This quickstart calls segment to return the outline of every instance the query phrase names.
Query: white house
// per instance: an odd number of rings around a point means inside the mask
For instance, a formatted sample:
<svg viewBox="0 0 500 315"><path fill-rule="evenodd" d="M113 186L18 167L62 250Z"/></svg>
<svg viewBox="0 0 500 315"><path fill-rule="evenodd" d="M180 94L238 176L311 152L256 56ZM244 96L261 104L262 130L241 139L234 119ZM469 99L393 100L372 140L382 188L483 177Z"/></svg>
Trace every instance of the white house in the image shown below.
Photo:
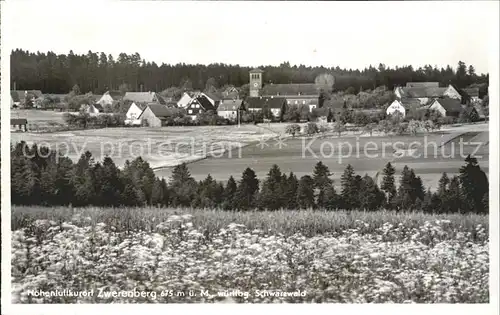
<svg viewBox="0 0 500 315"><path fill-rule="evenodd" d="M177 103L177 105L179 108L183 108L187 107L187 105L191 102L192 98L188 93L184 92L182 96Z"/></svg>
<svg viewBox="0 0 500 315"><path fill-rule="evenodd" d="M429 107L429 109L437 111L444 117L448 116L457 117L459 116L463 109L459 100L455 99L447 98L445 99L437 99L433 101Z"/></svg>
<svg viewBox="0 0 500 315"><path fill-rule="evenodd" d="M97 104L95 104L88 105L84 104L80 107L87 113L92 115L96 115L100 113L104 112L102 105L95 103Z"/></svg>
<svg viewBox="0 0 500 315"><path fill-rule="evenodd" d="M111 105L113 103L113 99L107 91L97 102L98 103L102 105L102 106L107 105Z"/></svg>
<svg viewBox="0 0 500 315"><path fill-rule="evenodd" d="M140 125L140 121L139 117L140 117L143 111L143 109L134 102L130 105L130 106L126 114L126 117L125 124L132 125Z"/></svg>
<svg viewBox="0 0 500 315"><path fill-rule="evenodd" d="M221 117L231 120L236 120L238 117L238 110L244 110L243 101L238 99L230 100L227 99L222 101L217 109L217 114Z"/></svg>
<svg viewBox="0 0 500 315"><path fill-rule="evenodd" d="M396 112L397 112L401 113L403 117L406 115L406 110L402 103L398 100L394 100L388 107L386 110L386 114L388 115L392 115Z"/></svg>

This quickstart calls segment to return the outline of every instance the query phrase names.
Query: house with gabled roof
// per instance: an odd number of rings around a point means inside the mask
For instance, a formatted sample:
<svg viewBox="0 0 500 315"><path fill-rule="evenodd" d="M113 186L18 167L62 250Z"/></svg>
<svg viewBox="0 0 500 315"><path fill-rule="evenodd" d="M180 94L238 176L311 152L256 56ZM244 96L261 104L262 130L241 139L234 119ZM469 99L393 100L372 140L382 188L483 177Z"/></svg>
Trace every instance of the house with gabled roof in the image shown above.
<svg viewBox="0 0 500 315"><path fill-rule="evenodd" d="M107 91L98 99L96 103L98 103L102 105L103 106L108 105L112 105L114 101L117 101L123 98L121 91Z"/></svg>
<svg viewBox="0 0 500 315"><path fill-rule="evenodd" d="M177 106L180 108L184 108L189 104L192 99L192 96L187 93L188 92L184 92L182 96L177 103Z"/></svg>
<svg viewBox="0 0 500 315"><path fill-rule="evenodd" d="M139 104L139 105L134 102L132 102L129 107L125 115L127 120L132 122L133 121L138 120L143 111L147 106L143 104Z"/></svg>
<svg viewBox="0 0 500 315"><path fill-rule="evenodd" d="M310 111L318 107L320 92L315 83L301 83L279 84L275 84L271 83L263 85L263 71L259 69L254 69L249 72L250 78L250 97L277 97L286 99L287 105L304 105L308 106Z"/></svg>
<svg viewBox="0 0 500 315"><path fill-rule="evenodd" d="M389 115L393 115L397 112L399 112L403 117L407 115L409 112L413 112L423 107L418 99L406 98L402 98L404 99L397 99L392 102L386 109L386 114Z"/></svg>
<svg viewBox="0 0 500 315"><path fill-rule="evenodd" d="M436 86L435 82L419 82L419 84L416 83L410 84L412 86L402 87L395 87L394 93L397 99L418 99L421 105L425 105L435 99L448 98L457 99L461 101L461 96L459 92L451 85L447 87L442 87Z"/></svg>
<svg viewBox="0 0 500 315"><path fill-rule="evenodd" d="M237 120L240 113L240 111L245 110L245 105L243 100L237 99L224 99L220 104L217 109L217 114L221 117L231 120Z"/></svg>
<svg viewBox="0 0 500 315"><path fill-rule="evenodd" d="M158 93L149 91L151 92L126 92L122 100L126 100L131 101L137 103L156 103L165 105L165 101Z"/></svg>
<svg viewBox="0 0 500 315"><path fill-rule="evenodd" d="M451 116L452 117L458 117L462 111L463 109L460 100L449 98L445 98L443 99L435 99L428 107L429 109L438 111L443 117Z"/></svg>
<svg viewBox="0 0 500 315"><path fill-rule="evenodd" d="M156 103L147 104L145 108L137 119L141 121L144 124L150 127L158 127L165 126L167 122L167 119L173 115L173 111L164 105Z"/></svg>
<svg viewBox="0 0 500 315"><path fill-rule="evenodd" d="M198 97L193 98L185 108L188 116L190 116L192 120L195 120L197 115L200 113L205 112L212 111L216 111L215 107L209 99L209 98L202 93L197 96Z"/></svg>
<svg viewBox="0 0 500 315"><path fill-rule="evenodd" d="M215 93L209 92L202 92L201 95L205 96L212 104L216 109L220 103L222 99L220 96Z"/></svg>
<svg viewBox="0 0 500 315"><path fill-rule="evenodd" d="M285 98L281 97L264 97L260 96L258 97L250 97L246 99L246 107L249 112L257 112L265 110L269 110L272 114L275 119L281 120L286 111L287 106L287 102ZM271 118L270 116L265 118Z"/></svg>
<svg viewBox="0 0 500 315"><path fill-rule="evenodd" d="M237 88L231 85L225 88L222 93L222 98L225 99L239 99L239 92Z"/></svg>
<svg viewBox="0 0 500 315"><path fill-rule="evenodd" d="M465 88L463 90L467 96L468 97L469 97L472 102L476 103L480 101L479 94L479 88Z"/></svg>

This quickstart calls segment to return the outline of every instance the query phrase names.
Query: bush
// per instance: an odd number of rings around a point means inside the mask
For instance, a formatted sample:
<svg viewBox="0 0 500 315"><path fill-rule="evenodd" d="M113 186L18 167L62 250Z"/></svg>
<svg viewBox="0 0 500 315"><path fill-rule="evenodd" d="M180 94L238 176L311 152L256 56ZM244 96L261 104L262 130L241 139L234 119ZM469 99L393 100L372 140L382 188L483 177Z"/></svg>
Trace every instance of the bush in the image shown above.
<svg viewBox="0 0 500 315"><path fill-rule="evenodd" d="M304 133L307 135L312 135L319 132L319 129L317 124L313 122L308 122L304 128Z"/></svg>
<svg viewBox="0 0 500 315"><path fill-rule="evenodd" d="M290 134L291 134L294 138L296 134L300 132L300 126L297 124L290 124L292 125L288 125L285 130L285 133Z"/></svg>

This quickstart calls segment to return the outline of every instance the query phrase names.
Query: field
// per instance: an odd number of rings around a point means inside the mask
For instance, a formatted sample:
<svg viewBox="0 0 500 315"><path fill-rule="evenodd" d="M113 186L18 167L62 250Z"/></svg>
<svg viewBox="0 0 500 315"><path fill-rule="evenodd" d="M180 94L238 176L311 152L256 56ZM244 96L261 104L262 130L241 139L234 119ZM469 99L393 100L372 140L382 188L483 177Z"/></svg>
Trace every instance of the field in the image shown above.
<svg viewBox="0 0 500 315"><path fill-rule="evenodd" d="M267 129L252 125L245 125L241 126L210 126L188 127L138 128L110 128L48 133L43 134L35 133L11 133L11 143L25 141L29 144L34 143L43 144L66 155L76 161L86 150L90 151L97 160L109 155L117 165L121 167L127 159L131 160L140 156L150 163L151 167L156 168L172 166L184 162L190 162L205 158L207 154L237 148L246 144L257 141L262 137L270 137L275 134Z"/></svg>
<svg viewBox="0 0 500 315"><path fill-rule="evenodd" d="M212 210L198 211L190 209L82 209L23 207L12 207L12 271L13 303L75 303L145 302L154 303L217 302L242 302L383 303L387 302L410 303L489 303L488 217L475 215L425 215L420 213L289 211L263 212L225 212ZM94 293L78 297L37 297L28 295L28 290L68 290Z"/></svg>
<svg viewBox="0 0 500 315"><path fill-rule="evenodd" d="M12 118L26 118L28 121L28 129L36 131L37 130L41 130L57 126L62 126L66 125L63 118L64 112L61 112L38 110L12 109L11 108L10 114Z"/></svg>
<svg viewBox="0 0 500 315"><path fill-rule="evenodd" d="M350 137L314 139L285 139L282 146L275 140L269 140L264 146L259 143L250 145L243 148L240 155L236 149L230 157L228 153L220 157L201 160L189 165L190 172L196 179L201 180L209 173L216 179L224 181L231 175L239 179L243 170L248 166L255 170L260 179L264 179L272 165L276 164L285 172L293 171L297 176L310 175L315 164L320 161L327 165L333 174L332 178L338 186L341 176L347 164L351 164L356 172L361 175L367 174L373 176L381 172L387 162L391 162L396 169L397 176L405 165L414 169L416 174L421 177L425 186L435 188L442 172L446 172L450 175L458 174L458 170L464 163L465 157L469 154L475 154L482 169L488 174L489 150L488 139L490 134L486 131L480 132L454 133L436 133L425 136L410 136ZM170 168L156 171L158 176L170 177ZM461 138L463 142L478 142L482 145L464 145L461 152L460 145ZM408 147L411 142L417 142L413 145L415 149L411 157ZM432 143L436 143L435 150ZM383 176L379 176L379 182Z"/></svg>
<svg viewBox="0 0 500 315"><path fill-rule="evenodd" d="M158 176L166 178L170 176L172 167L182 162L188 162L191 173L196 180L203 180L209 172L215 180L226 181L231 174L238 180L245 167L252 167L260 179L264 178L272 165L277 163L284 172L293 171L298 177L311 173L315 163L320 160L330 168L337 186L347 164L351 164L358 174L374 176L381 171L387 162L392 162L398 174L406 164L415 170L416 174L421 177L425 186L435 189L443 171L455 176L468 153L476 155L482 169L488 174L489 154L489 139L488 124L473 124L458 126L445 126L442 131L426 135L410 136L388 136L376 134L372 137L351 132L343 134L339 139L335 134L316 139L293 139L289 137L283 138L281 144L276 139L277 135L283 134L288 123L273 123L260 125L180 127L146 128L113 128L47 133L11 133L11 142L17 142L23 140L29 143L44 143L76 160L85 150L89 150L97 160L110 155L118 166L123 166L124 162L140 156L149 162ZM481 145L464 145L460 152L460 140L480 143ZM408 150L411 142L417 142L415 151ZM430 143L436 143L436 150Z"/></svg>

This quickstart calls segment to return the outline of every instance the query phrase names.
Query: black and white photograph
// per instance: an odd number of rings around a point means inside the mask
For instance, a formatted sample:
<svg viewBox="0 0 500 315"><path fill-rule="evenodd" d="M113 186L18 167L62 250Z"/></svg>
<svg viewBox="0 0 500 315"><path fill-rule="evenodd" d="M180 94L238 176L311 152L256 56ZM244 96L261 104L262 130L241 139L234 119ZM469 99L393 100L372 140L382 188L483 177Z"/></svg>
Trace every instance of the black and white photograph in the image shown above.
<svg viewBox="0 0 500 315"><path fill-rule="evenodd" d="M1 1L2 78L1 82L2 150L2 303L9 315L21 308L37 315L48 304L163 304L162 313L168 312L168 304L329 304L334 312L339 305L404 304L456 305L455 311L482 314L498 309L498 103L498 52L499 2L493 1L281 2L157 1ZM73 307L55 313L73 314ZM408 306L393 313L413 312Z"/></svg>

